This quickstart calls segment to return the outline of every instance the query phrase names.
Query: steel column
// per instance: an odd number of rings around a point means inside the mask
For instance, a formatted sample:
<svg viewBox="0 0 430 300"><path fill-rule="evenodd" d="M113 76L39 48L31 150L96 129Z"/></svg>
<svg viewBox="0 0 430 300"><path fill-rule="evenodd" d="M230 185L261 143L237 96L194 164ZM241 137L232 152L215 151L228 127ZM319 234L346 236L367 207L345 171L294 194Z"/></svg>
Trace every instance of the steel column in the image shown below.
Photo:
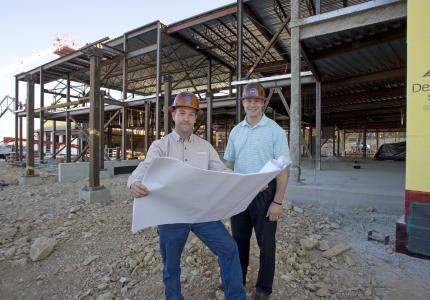
<svg viewBox="0 0 430 300"><path fill-rule="evenodd" d="M290 177L293 182L300 182L300 162L301 158L300 151L301 107L301 87L300 74L301 70L300 51L300 44L299 27L293 27L291 30L291 94L290 117L290 144L292 164L290 168ZM300 16L300 0L291 0L291 21L294 22L298 21Z"/></svg>
<svg viewBox="0 0 430 300"><path fill-rule="evenodd" d="M206 94L206 102L207 106L206 108L207 112L206 123L206 139L212 146L213 144L213 122L212 117L213 109L212 92L208 91Z"/></svg>
<svg viewBox="0 0 430 300"><path fill-rule="evenodd" d="M145 135L144 139L145 155L146 155L148 151L150 144L149 146L150 126L150 102L145 102L145 122L144 120Z"/></svg>
<svg viewBox="0 0 430 300"><path fill-rule="evenodd" d="M19 150L19 134L18 136L19 130L19 119L17 112L16 112L19 108L19 81L17 77L15 77L15 142L14 140L15 161L19 161L18 148Z"/></svg>
<svg viewBox="0 0 430 300"><path fill-rule="evenodd" d="M65 140L66 148L66 162L71 162L71 124L70 113L69 111L70 107L67 107L66 112L66 142ZM66 95L66 102L70 102L70 76L71 75L67 74L67 78Z"/></svg>
<svg viewBox="0 0 430 300"><path fill-rule="evenodd" d="M51 158L56 158L56 143L55 145L56 139L56 122L54 119L53 124L52 131L53 135L53 139L52 142L53 142L52 146L51 150L52 148L52 153Z"/></svg>
<svg viewBox="0 0 430 300"><path fill-rule="evenodd" d="M128 62L126 56L128 50L127 39L127 35L123 35L123 46L124 56L122 61L123 63L123 71L122 92L122 96L124 102L127 98L128 78ZM126 129L127 112L125 106L121 108L121 115L122 119L121 128L121 158L126 161L126 142L127 134Z"/></svg>
<svg viewBox="0 0 430 300"><path fill-rule="evenodd" d="M100 125L100 108L101 104L100 97L101 96L100 89L100 60L102 56L101 50L97 48L92 48L90 54L90 105L89 128L90 165L89 175L89 184L90 188L95 188L100 186L100 165L99 167L100 159L98 158L99 152L99 135L101 130Z"/></svg>
<svg viewBox="0 0 430 300"><path fill-rule="evenodd" d="M41 109L39 113L39 128L40 126L39 132L40 136L39 141L39 155L40 163L42 163L44 159L44 130L44 111ZM40 73L39 78L40 78L39 82L40 88L40 108L44 107L44 86L43 69L44 68L40 67Z"/></svg>
<svg viewBox="0 0 430 300"><path fill-rule="evenodd" d="M366 159L367 157L367 126L366 121L364 125L363 138L363 158Z"/></svg>
<svg viewBox="0 0 430 300"><path fill-rule="evenodd" d="M212 91L212 60L210 59L208 59L208 63L207 78L207 90L208 92Z"/></svg>
<svg viewBox="0 0 430 300"><path fill-rule="evenodd" d="M27 91L26 114L26 123L27 121L26 128L26 174L24 175L30 176L34 176L34 95L34 81L31 75L28 75L27 80Z"/></svg>
<svg viewBox="0 0 430 300"><path fill-rule="evenodd" d="M162 48L161 39L161 24L162 23L158 22L157 31L157 41L156 62L156 97L155 118L155 139L159 139L160 137L160 126L161 120L160 121L161 110L160 101L161 79L161 46Z"/></svg>
<svg viewBox="0 0 430 300"><path fill-rule="evenodd" d="M170 132L171 128L171 117L168 108L170 104L171 94L171 89L172 85L171 82L171 78L169 75L165 75L164 77L163 75L164 91L163 114L164 136L165 136Z"/></svg>
<svg viewBox="0 0 430 300"><path fill-rule="evenodd" d="M241 80L243 72L242 70L243 56L243 0L237 0L237 80ZM242 119L241 91L242 90L240 85L236 85L236 122L239 123Z"/></svg>
<svg viewBox="0 0 430 300"><path fill-rule="evenodd" d="M315 86L316 90L315 89L316 97L316 113L315 117L316 127L315 151L315 166L316 170L321 170L321 82L317 81Z"/></svg>
<svg viewBox="0 0 430 300"><path fill-rule="evenodd" d="M104 159L105 161L104 148L105 144L104 139L105 139L104 134L104 125L105 120L104 115L104 97L100 95L100 105L99 130L100 128L99 135L99 148L100 170L104 170Z"/></svg>

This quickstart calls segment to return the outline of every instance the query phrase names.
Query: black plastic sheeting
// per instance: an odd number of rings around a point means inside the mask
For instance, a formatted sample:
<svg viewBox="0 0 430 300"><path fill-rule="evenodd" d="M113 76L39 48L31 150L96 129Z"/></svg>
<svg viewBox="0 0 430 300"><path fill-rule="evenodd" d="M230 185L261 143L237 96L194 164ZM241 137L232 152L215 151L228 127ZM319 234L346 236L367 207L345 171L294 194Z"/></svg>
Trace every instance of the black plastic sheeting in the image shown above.
<svg viewBox="0 0 430 300"><path fill-rule="evenodd" d="M381 145L374 157L374 159L379 160L387 160L404 161L406 158L406 142L401 142L397 143L389 143Z"/></svg>
<svg viewBox="0 0 430 300"><path fill-rule="evenodd" d="M410 214L407 218L406 226L407 228L407 249L412 252L425 255L430 257L430 203L424 203L410 202Z"/></svg>

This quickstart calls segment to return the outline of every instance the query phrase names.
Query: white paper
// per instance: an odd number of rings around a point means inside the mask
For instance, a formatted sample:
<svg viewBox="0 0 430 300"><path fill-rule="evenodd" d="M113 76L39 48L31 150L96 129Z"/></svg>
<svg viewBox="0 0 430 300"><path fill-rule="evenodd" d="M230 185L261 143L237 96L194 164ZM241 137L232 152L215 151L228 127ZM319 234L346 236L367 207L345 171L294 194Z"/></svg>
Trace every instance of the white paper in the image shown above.
<svg viewBox="0 0 430 300"><path fill-rule="evenodd" d="M225 219L244 211L261 189L271 181L288 164L281 156L279 159L270 161L257 173L243 174L205 170L196 168L174 158L157 158L151 164L142 182L150 191L149 195L134 200L132 225L132 232L136 232L141 229L161 224L206 222Z"/></svg>

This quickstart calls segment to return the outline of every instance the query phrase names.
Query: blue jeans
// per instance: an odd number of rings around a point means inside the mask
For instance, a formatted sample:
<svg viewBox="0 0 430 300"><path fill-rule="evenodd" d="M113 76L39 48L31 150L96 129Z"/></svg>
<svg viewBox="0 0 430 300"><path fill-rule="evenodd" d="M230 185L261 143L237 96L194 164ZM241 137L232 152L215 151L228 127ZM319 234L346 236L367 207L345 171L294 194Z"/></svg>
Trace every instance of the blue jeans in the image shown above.
<svg viewBox="0 0 430 300"><path fill-rule="evenodd" d="M159 225L158 230L160 246L160 250L163 262L163 280L165 287L165 295L167 300L184 300L181 293L180 272L180 258L188 236L191 230L218 258L218 262L220 267L222 283L224 288L224 295L226 300L239 300L246 299L245 291L242 282L242 274L238 252L236 243L220 221L190 224L173 224Z"/></svg>

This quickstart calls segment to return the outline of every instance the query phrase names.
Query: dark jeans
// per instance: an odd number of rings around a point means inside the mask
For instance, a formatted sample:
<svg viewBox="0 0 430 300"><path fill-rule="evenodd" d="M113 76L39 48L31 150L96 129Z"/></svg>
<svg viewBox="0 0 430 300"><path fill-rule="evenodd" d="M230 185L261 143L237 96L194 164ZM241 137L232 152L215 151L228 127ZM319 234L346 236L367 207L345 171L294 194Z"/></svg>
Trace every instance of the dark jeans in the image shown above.
<svg viewBox="0 0 430 300"><path fill-rule="evenodd" d="M242 284L242 278L240 270L240 263L236 244L233 239L224 226L219 220L214 222L209 222L190 224L173 224L159 225L158 230L160 246L160 250L163 262L163 280L165 287L165 295L167 300L182 300L184 299L181 293L180 274L180 258L188 236L190 231L194 232L197 237L218 257L222 282L224 290L224 295L226 300L245 300L246 296L244 288Z"/></svg>
<svg viewBox="0 0 430 300"><path fill-rule="evenodd" d="M259 193L254 199L246 210L239 214L231 217L232 234L238 246L239 254L241 265L244 285L245 286L247 270L249 263L250 240L252 233L252 229L254 228L258 245L260 249L260 263L256 287L256 291L266 294L271 294L275 269L276 240L275 238L277 222L271 222L266 217L267 211L274 198L276 187L276 180L273 180L267 189Z"/></svg>

